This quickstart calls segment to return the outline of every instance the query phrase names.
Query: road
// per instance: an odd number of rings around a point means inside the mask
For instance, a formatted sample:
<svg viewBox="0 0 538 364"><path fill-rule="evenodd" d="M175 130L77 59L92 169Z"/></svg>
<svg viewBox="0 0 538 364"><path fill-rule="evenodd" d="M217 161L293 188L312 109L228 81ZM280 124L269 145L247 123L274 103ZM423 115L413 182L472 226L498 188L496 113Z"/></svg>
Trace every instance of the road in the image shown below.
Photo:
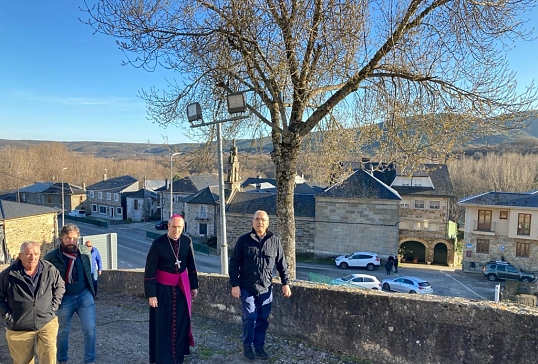
<svg viewBox="0 0 538 364"><path fill-rule="evenodd" d="M374 275L381 281L386 278L394 278L394 276L412 275L428 280L432 286L436 295L454 297L460 297L479 300L494 300L495 285L500 282L489 282L481 273L473 274L463 274L453 268L430 265L404 263L399 266L398 273L387 276L386 271L381 267L371 272L361 269L352 269L342 270L335 265L298 262L297 267L297 280L308 280L309 272L315 273L334 278L341 277L351 273L362 273ZM146 231L159 232L165 233L165 231L158 231L154 229L154 223L137 223L112 225L108 228L97 227L90 224L78 223L82 235L91 235L116 232L117 236L118 269L131 268L144 268L146 256L152 241L146 238ZM221 273L220 257L215 255L208 255L196 253L197 271L208 273Z"/></svg>

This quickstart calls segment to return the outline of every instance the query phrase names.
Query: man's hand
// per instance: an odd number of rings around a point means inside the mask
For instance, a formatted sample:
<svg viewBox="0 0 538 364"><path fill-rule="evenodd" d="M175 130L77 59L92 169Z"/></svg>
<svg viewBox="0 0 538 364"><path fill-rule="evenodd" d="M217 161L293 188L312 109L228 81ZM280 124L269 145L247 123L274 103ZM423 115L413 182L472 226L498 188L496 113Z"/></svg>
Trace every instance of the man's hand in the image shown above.
<svg viewBox="0 0 538 364"><path fill-rule="evenodd" d="M99 270L98 273L98 275L101 275L101 272L103 271Z"/></svg>
<svg viewBox="0 0 538 364"><path fill-rule="evenodd" d="M290 297L291 295L291 290L289 286L290 285L283 285L282 288L282 292L285 298L286 297Z"/></svg>
<svg viewBox="0 0 538 364"><path fill-rule="evenodd" d="M192 289L191 292L191 296L192 298L196 298L198 294L198 289Z"/></svg>
<svg viewBox="0 0 538 364"><path fill-rule="evenodd" d="M231 292L232 296L236 298L240 298L240 287L238 286L234 286L236 287L232 287Z"/></svg>
<svg viewBox="0 0 538 364"><path fill-rule="evenodd" d="M158 302L156 297L149 297L148 299L150 307L156 308L157 306L158 308Z"/></svg>

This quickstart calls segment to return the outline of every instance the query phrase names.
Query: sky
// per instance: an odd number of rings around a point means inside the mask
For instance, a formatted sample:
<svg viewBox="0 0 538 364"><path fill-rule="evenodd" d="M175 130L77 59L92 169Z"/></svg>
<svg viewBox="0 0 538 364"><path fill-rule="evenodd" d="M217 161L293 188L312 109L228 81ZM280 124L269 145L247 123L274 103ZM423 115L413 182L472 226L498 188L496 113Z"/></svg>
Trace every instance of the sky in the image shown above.
<svg viewBox="0 0 538 364"><path fill-rule="evenodd" d="M145 102L138 96L140 91L155 87L162 90L167 87L167 79L178 78L179 74L164 69L152 72L121 65L124 55L118 48L113 37L93 33L93 29L78 20L86 16L79 9L83 2L78 0L29 1L0 0L0 139L63 141L100 141L161 144L165 142L172 144L191 142L177 126L161 127L147 119ZM509 55L510 68L517 72L518 83L522 89L533 79L538 81L536 63L538 59L538 40L531 43L519 43ZM531 20L530 27L538 28L538 8L526 15Z"/></svg>

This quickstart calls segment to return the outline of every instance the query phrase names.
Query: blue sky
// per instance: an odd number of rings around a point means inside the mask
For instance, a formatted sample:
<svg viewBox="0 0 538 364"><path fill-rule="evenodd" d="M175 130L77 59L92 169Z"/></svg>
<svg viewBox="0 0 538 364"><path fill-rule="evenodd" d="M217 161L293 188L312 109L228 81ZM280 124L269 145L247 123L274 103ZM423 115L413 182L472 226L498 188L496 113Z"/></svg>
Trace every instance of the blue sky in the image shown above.
<svg viewBox="0 0 538 364"><path fill-rule="evenodd" d="M2 54L0 58L0 139L67 141L105 141L161 144L166 140L171 144L189 142L182 130L174 126L163 128L146 119L145 102L137 96L141 89L149 90L153 86L162 89L167 86L165 78L173 79L179 76L170 71L161 70L151 73L128 66L120 66L123 56L112 37L92 33L92 29L77 19L86 16L78 9L82 2L77 0L30 1L20 0L0 0L0 41ZM520 87L528 86L532 79L538 80L536 68L538 57L538 40L531 43L518 44L509 57L511 68L517 71ZM533 26L538 27L538 8L526 16L532 19Z"/></svg>

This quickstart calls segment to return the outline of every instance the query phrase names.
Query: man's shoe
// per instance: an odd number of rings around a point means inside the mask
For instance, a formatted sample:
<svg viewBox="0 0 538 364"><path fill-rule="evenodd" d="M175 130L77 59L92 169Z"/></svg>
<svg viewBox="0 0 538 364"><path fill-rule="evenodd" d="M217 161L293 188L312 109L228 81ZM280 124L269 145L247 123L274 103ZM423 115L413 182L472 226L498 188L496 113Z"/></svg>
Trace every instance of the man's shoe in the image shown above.
<svg viewBox="0 0 538 364"><path fill-rule="evenodd" d="M243 345L243 350L245 358L249 361L255 361L255 359L256 359L251 345Z"/></svg>
<svg viewBox="0 0 538 364"><path fill-rule="evenodd" d="M267 353L265 351L263 347L258 347L260 348L255 348L256 355L258 356L260 360L267 360L269 357Z"/></svg>

